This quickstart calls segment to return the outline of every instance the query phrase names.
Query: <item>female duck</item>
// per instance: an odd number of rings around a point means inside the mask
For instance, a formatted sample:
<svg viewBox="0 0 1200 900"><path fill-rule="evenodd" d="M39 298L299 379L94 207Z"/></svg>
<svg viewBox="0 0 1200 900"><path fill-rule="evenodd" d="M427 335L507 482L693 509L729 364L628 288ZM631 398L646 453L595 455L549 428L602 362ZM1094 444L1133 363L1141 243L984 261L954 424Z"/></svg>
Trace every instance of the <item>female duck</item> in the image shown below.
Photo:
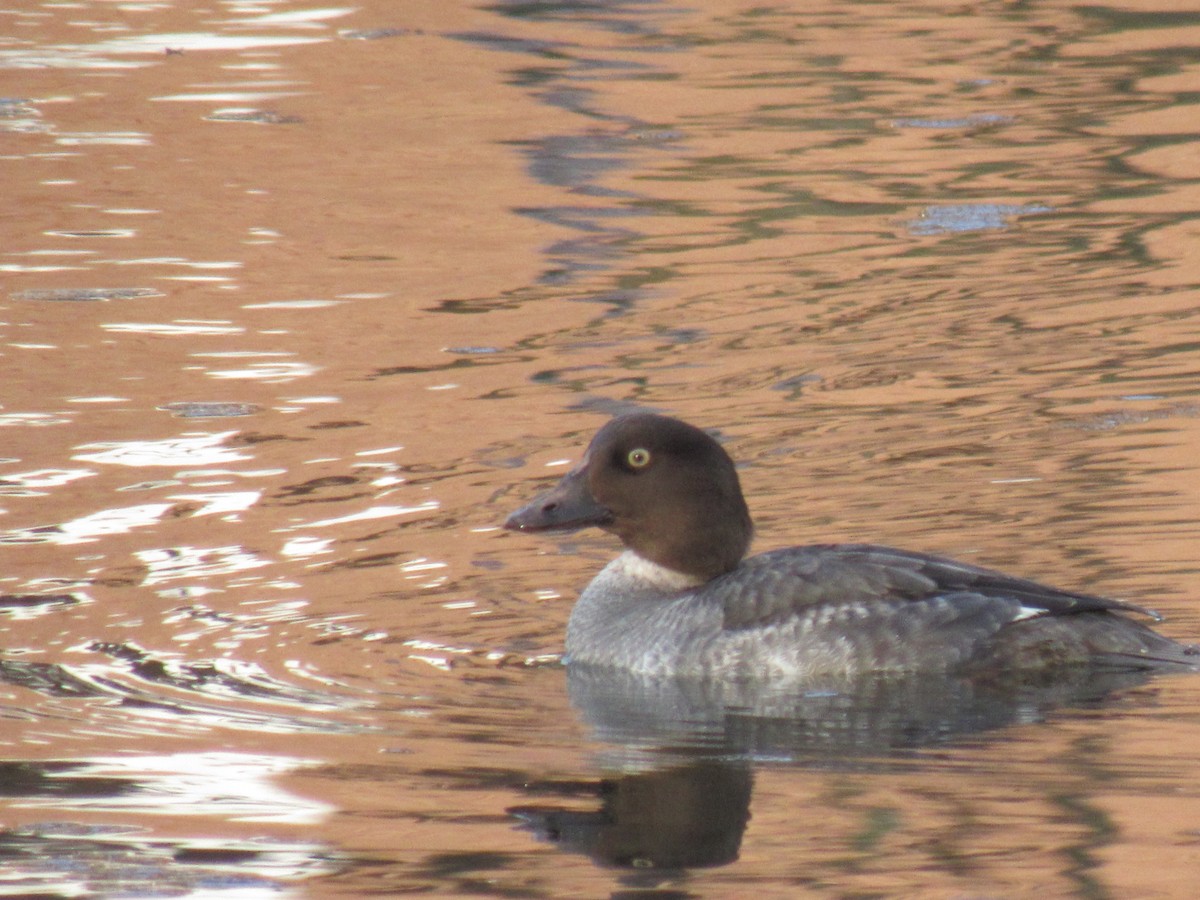
<svg viewBox="0 0 1200 900"><path fill-rule="evenodd" d="M944 558L873 545L818 545L783 549L745 558L753 528L732 460L707 433L678 420L645 412L614 418L595 435L582 460L558 485L509 517L504 527L518 531L571 530L594 525L619 536L626 549L585 588L572 612L565 640L569 663L620 668L637 674L804 679L883 673L939 672L983 676L1084 664L1137 669L1200 669L1200 647L1175 643L1129 617L1154 613L1119 601L1061 590Z"/></svg>

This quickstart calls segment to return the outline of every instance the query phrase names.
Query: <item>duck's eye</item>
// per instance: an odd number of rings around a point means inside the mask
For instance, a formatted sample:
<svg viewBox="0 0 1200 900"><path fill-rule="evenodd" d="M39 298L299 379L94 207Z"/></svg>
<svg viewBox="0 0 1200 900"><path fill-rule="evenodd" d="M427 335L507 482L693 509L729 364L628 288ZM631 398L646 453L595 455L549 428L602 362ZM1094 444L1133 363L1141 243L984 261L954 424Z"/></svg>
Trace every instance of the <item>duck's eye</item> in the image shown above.
<svg viewBox="0 0 1200 900"><path fill-rule="evenodd" d="M651 458L650 452L644 448L635 448L629 452L626 458L628 465L632 468L636 470L644 469L650 464Z"/></svg>

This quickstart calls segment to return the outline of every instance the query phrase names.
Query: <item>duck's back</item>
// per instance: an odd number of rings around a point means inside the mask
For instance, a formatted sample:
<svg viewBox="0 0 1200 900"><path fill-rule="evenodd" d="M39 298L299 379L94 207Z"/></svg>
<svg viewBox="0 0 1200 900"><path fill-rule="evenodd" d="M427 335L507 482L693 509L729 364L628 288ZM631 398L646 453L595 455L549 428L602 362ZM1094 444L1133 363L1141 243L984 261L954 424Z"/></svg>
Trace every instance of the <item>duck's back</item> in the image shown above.
<svg viewBox="0 0 1200 900"><path fill-rule="evenodd" d="M664 577L648 577L646 565L627 552L607 567L585 590L573 612L567 637L571 660L651 673L732 677L788 677L800 679L879 672L979 672L1047 669L1084 663L1139 668L1198 667L1199 651L1161 636L1128 617L1146 612L1114 600L1061 590L946 559L871 545L819 545L774 551L746 559L732 571L697 586L681 586Z"/></svg>

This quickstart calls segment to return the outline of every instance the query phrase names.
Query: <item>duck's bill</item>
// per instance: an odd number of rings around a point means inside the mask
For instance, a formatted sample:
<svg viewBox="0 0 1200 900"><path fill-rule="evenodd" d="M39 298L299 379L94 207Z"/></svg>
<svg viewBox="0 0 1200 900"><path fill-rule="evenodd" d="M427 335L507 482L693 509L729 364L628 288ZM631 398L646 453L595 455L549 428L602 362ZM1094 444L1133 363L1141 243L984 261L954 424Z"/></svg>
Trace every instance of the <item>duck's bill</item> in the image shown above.
<svg viewBox="0 0 1200 900"><path fill-rule="evenodd" d="M571 531L590 526L604 526L613 520L611 512L596 502L588 489L585 473L577 470L568 474L552 489L510 515L503 524L505 529L524 532L559 531Z"/></svg>

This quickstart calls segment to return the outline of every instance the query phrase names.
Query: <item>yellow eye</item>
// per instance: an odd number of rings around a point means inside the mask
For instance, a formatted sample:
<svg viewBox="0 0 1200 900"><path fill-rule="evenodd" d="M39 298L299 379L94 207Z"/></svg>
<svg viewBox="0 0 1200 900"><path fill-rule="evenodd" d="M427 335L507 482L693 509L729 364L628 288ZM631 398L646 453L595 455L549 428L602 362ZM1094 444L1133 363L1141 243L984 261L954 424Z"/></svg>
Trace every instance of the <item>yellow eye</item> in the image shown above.
<svg viewBox="0 0 1200 900"><path fill-rule="evenodd" d="M637 448L630 451L627 456L627 461L630 467L634 469L642 469L649 465L651 458L650 452L644 448Z"/></svg>

